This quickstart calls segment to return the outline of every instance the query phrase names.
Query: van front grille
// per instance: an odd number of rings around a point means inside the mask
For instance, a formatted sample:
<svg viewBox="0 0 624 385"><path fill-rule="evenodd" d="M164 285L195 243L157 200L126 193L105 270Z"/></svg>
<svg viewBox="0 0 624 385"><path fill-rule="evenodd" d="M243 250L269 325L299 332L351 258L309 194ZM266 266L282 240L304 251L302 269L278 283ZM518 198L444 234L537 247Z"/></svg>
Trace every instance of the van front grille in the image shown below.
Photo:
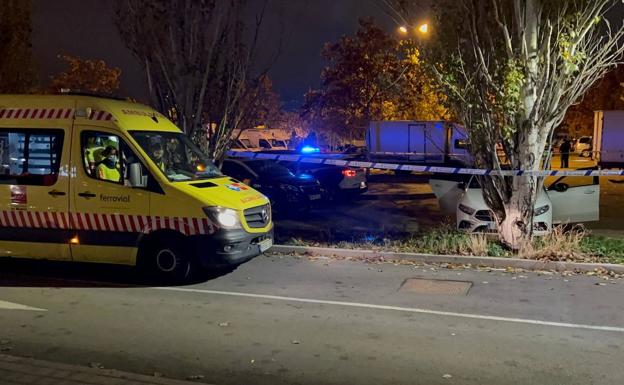
<svg viewBox="0 0 624 385"><path fill-rule="evenodd" d="M244 210L244 214L247 225L251 228L262 228L266 226L270 223L271 219L271 209L269 204L264 205L251 208Z"/></svg>

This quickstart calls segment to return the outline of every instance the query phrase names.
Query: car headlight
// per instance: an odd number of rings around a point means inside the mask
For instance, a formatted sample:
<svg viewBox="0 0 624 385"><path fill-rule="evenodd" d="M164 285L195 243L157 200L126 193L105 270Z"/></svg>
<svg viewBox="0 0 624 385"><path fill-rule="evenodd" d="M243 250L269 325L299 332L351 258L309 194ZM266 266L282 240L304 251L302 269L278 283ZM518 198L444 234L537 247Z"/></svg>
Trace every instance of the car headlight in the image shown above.
<svg viewBox="0 0 624 385"><path fill-rule="evenodd" d="M287 184L280 184L280 189L284 190L295 191L293 192L298 192L300 191L299 187L293 185Z"/></svg>
<svg viewBox="0 0 624 385"><path fill-rule="evenodd" d="M550 207L549 205L544 205L534 210L534 216L538 216L546 213L549 211Z"/></svg>
<svg viewBox="0 0 624 385"><path fill-rule="evenodd" d="M211 207L206 207L203 209L207 216L214 222L223 228L230 229L238 229L242 227L237 211L232 209L216 206Z"/></svg>
<svg viewBox="0 0 624 385"><path fill-rule="evenodd" d="M460 210L465 213L469 215L473 215L475 212L475 210L469 207L462 204L459 204L458 206L459 210Z"/></svg>

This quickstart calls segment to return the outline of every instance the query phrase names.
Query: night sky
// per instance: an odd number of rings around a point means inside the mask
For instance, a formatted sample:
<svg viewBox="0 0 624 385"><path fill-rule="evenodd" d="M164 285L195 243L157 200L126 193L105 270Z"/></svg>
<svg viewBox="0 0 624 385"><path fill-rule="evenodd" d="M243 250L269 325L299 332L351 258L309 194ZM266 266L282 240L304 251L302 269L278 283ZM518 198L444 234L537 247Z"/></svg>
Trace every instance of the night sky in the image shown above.
<svg viewBox="0 0 624 385"><path fill-rule="evenodd" d="M303 93L310 87L317 87L322 66L320 51L325 42L336 40L343 35L356 32L358 18L371 15L388 28L392 28L393 22L380 12L372 0L272 0L271 9L266 20L263 41L270 41L282 28L277 20L282 20L287 39L282 54L270 72L270 76L287 107L296 107L301 101ZM127 50L120 37L113 22L112 2L108 0L33 0L33 42L36 59L39 65L42 80L47 80L51 74L63 70L63 64L56 55L65 53L86 58L103 59L111 66L122 68L121 94L145 100L146 92L143 73L131 53ZM263 52L274 52L275 46L263 47Z"/></svg>

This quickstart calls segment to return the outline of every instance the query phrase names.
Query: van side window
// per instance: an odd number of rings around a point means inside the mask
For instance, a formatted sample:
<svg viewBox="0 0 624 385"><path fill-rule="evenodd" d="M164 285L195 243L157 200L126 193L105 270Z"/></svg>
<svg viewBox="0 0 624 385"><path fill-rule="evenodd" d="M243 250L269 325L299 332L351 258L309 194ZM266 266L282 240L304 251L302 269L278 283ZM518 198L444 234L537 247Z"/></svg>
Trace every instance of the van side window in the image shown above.
<svg viewBox="0 0 624 385"><path fill-rule="evenodd" d="M0 184L13 184L47 186L54 185L58 179L64 134L64 130L12 129L0 129Z"/></svg>
<svg viewBox="0 0 624 385"><path fill-rule="evenodd" d="M139 163L143 170L143 175L148 175L147 170L140 159L122 139L116 135L103 132L89 131L83 131L81 134L81 152L83 156L83 163L85 171L91 178L127 185L129 185L129 177L128 173L129 165L133 163Z"/></svg>
<svg viewBox="0 0 624 385"><path fill-rule="evenodd" d="M86 173L93 178L118 183L122 183L122 178L123 172L120 160L120 138L112 134L102 132L88 131L81 132L81 152Z"/></svg>

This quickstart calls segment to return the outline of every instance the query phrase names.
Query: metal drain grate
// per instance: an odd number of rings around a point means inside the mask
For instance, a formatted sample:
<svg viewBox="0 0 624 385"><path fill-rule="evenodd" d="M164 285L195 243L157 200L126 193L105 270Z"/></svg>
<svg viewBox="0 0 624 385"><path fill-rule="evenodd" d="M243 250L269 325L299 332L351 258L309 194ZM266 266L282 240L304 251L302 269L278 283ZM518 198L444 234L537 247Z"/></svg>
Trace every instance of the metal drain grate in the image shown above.
<svg viewBox="0 0 624 385"><path fill-rule="evenodd" d="M473 282L467 281L439 280L431 279L409 278L404 281L399 290L400 291L421 294L457 295L467 295L469 290Z"/></svg>

